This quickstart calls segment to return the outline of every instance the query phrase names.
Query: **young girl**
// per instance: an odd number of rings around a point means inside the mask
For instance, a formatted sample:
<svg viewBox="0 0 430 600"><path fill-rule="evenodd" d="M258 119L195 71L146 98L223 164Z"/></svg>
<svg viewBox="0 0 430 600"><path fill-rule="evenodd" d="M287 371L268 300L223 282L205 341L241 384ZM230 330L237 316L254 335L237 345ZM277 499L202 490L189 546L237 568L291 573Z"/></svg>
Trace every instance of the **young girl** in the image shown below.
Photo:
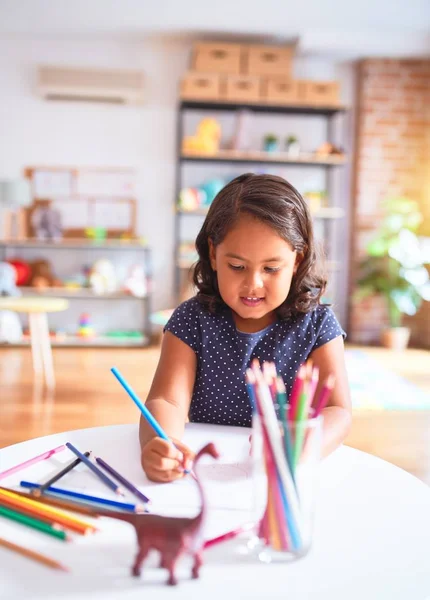
<svg viewBox="0 0 430 600"><path fill-rule="evenodd" d="M245 372L253 358L275 362L278 374L282 376L289 394L300 365L310 358L319 369L321 383L331 373L337 378L329 404L324 410L323 454L327 455L345 439L351 424L351 408L344 359L343 332L332 311L319 303L327 282L319 275L311 219L306 203L294 187L278 176L246 174L231 181L214 199L196 242L199 259L193 271L198 294L177 308L165 328L160 359L146 405L174 442L174 446L157 437L142 417L140 424L142 465L148 477L157 481L170 481L181 476L192 460L192 452L180 441L188 414L191 421L227 425L251 426L251 409L245 383Z"/></svg>

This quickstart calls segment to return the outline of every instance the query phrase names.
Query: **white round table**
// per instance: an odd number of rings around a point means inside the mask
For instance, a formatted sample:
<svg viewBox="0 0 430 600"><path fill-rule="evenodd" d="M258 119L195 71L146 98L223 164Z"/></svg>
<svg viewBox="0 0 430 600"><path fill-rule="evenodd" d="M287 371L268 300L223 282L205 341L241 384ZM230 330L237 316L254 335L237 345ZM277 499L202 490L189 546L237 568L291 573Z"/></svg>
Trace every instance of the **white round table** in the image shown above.
<svg viewBox="0 0 430 600"><path fill-rule="evenodd" d="M206 550L200 580L190 580L189 564L182 564L178 570L179 584L175 589L165 585L167 572L156 568L155 557L149 557L139 580L130 576L130 569L137 548L134 531L128 524L105 518L96 520L101 530L92 536L80 537L66 544L2 519L0 523L1 536L30 547L54 558L71 568L71 574L54 571L0 547L0 596L1 600L74 598L95 600L189 598L219 599L222 593L226 598L261 600L267 598L294 600L427 600L430 596L430 563L428 546L430 538L430 489L422 482L391 464L351 448L342 447L322 463L317 505L313 548L308 556L294 563L268 565L236 555L237 540ZM191 496L196 484L190 479L165 486L148 483L140 467L137 425L121 425L72 431L32 440L0 450L0 471L70 440L82 451L91 450L119 470L152 499L152 512L195 515L199 503L197 495ZM210 508L206 537L216 535L248 520L252 510L251 480L247 475L249 430L231 427L188 425L185 440L196 449L208 441L214 441L222 454L217 464L209 460L201 464L199 472L204 480ZM65 451L45 461L0 481L0 485L15 486L22 479L41 481L70 459ZM107 495L94 476L82 465L60 483L65 487Z"/></svg>

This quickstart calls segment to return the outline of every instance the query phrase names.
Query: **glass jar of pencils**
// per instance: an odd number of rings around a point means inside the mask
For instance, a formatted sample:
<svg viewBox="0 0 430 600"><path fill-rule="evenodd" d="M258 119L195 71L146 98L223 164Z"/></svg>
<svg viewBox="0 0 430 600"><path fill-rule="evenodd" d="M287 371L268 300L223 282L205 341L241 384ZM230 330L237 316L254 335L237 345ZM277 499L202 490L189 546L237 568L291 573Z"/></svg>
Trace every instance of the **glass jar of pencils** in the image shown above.
<svg viewBox="0 0 430 600"><path fill-rule="evenodd" d="M278 419L273 411L273 415L255 413L253 417L252 452L254 467L253 471L256 505L259 505L262 516L255 532L254 551L262 562L283 561L293 561L306 555L311 547L315 501L315 495L321 452L322 430L323 416L295 421Z"/></svg>

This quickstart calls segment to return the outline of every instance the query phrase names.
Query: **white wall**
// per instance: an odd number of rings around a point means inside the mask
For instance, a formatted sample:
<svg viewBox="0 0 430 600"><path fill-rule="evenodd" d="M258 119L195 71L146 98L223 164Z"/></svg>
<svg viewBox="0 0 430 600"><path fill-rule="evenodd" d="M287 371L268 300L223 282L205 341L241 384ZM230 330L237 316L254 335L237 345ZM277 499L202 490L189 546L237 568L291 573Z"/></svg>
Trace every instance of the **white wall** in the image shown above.
<svg viewBox="0 0 430 600"><path fill-rule="evenodd" d="M137 42L73 39L35 39L2 38L0 42L0 178L18 177L26 166L37 165L123 166L136 168L138 175L138 233L146 236L153 249L155 281L154 308L164 308L172 304L173 213L172 208L174 191L176 110L178 80L187 67L190 47L189 41L163 39ZM142 69L146 79L146 103L140 107L64 102L47 102L37 97L34 90L36 66L40 63ZM296 60L295 76L323 79L339 77L343 80L343 101L351 105L353 96L352 65L338 65L306 58ZM295 181L291 173L292 183L302 188L300 180ZM303 129L303 135L307 137L309 132Z"/></svg>

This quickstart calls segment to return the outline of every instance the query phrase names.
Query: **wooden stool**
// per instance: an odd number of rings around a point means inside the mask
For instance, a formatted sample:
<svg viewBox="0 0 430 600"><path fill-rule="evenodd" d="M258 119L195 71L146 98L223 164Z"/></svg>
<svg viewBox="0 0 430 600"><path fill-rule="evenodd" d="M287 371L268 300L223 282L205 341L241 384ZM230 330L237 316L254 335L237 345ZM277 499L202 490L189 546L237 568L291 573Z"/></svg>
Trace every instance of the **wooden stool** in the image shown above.
<svg viewBox="0 0 430 600"><path fill-rule="evenodd" d="M60 298L26 297L4 297L0 299L0 310L10 310L15 312L28 314L34 373L37 377L44 376L46 383L49 388L55 388L55 378L51 344L50 340L47 313L62 311L68 308L69 304L67 300Z"/></svg>

